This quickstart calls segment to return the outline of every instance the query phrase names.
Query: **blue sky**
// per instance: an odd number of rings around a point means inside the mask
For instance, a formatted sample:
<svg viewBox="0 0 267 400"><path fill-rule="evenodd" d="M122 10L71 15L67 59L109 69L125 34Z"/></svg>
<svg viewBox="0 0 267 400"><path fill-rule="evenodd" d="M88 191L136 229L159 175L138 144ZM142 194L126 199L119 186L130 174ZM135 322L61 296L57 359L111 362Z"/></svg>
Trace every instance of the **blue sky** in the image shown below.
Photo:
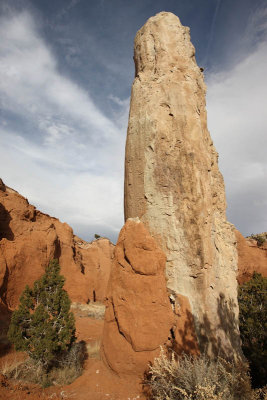
<svg viewBox="0 0 267 400"><path fill-rule="evenodd" d="M204 67L207 89L208 127L220 156L219 163L225 180L228 205L228 219L245 235L267 230L267 163L266 159L267 91L266 73L267 55L267 7L265 1L255 0L97 0L0 0L0 176L7 185L17 190L39 209L71 225L76 234L87 240L92 240L95 232L115 240L123 222L123 184L124 154L131 85L134 77L133 42L136 33L149 17L161 11L169 11L178 15L182 23L190 27L192 41L195 46L198 65Z"/></svg>

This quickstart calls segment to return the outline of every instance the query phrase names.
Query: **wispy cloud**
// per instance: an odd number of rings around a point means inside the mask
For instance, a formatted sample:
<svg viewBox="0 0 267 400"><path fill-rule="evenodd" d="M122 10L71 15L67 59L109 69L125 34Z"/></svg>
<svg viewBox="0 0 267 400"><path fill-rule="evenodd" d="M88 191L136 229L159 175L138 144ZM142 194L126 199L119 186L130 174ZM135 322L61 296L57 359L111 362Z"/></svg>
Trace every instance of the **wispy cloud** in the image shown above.
<svg viewBox="0 0 267 400"><path fill-rule="evenodd" d="M58 119L60 126L62 120L66 119L74 124L79 124L80 128L91 126L89 133L95 141L99 134L104 139L116 136L118 132L116 126L97 109L88 93L69 79L64 77L58 72L56 59L47 45L38 34L33 19L28 13L24 12L9 19L1 18L0 25L1 40L0 45L0 55L1 59L0 70L1 75L0 88L2 96L2 108L14 111L42 123L44 119L47 123L39 126L44 128L43 135L50 135L53 130L48 129L50 120Z"/></svg>
<svg viewBox="0 0 267 400"><path fill-rule="evenodd" d="M266 26L261 25L261 39L247 55L243 55L242 60L233 68L225 73L214 73L209 75L207 80L208 90L207 103L209 128L220 156L219 162L226 184L226 190L229 207L228 212L229 220L235 224L244 234L260 231L266 231L267 221L267 177L266 140L267 115L266 78L267 52L267 43ZM251 26L251 35L257 35L259 31L258 17L254 15L252 19L255 22Z"/></svg>
<svg viewBox="0 0 267 400"><path fill-rule="evenodd" d="M208 61L211 44L213 40L214 36L214 30L217 17L220 6L221 0L217 0L217 3L215 7L213 17L211 23L209 38L207 45L205 59L204 57L203 64L206 65Z"/></svg>
<svg viewBox="0 0 267 400"><path fill-rule="evenodd" d="M64 6L60 12L56 17L56 19L60 19L61 18L73 8L79 4L81 0L70 0L70 1L65 7Z"/></svg>
<svg viewBox="0 0 267 400"><path fill-rule="evenodd" d="M1 148L0 153L2 178L9 177L8 184L26 194L32 202L45 211L55 215L75 226L76 223L88 224L88 236L90 236L90 225L99 225L105 234L105 227L115 235L122 222L123 159L125 135L126 128L121 120L125 112L126 103L122 101L117 112L117 117L113 120L109 118L95 105L90 93L59 72L56 57L38 32L31 14L24 12L8 17L2 16L0 20L0 81L1 109L5 117L0 129ZM22 121L19 132L12 129L10 114Z"/></svg>

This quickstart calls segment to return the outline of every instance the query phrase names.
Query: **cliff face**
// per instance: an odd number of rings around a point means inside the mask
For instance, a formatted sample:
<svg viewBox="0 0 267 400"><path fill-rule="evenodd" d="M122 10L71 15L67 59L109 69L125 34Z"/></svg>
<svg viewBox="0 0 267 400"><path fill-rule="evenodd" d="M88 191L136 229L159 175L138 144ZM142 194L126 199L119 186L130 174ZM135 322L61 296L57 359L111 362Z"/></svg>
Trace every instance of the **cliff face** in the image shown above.
<svg viewBox="0 0 267 400"><path fill-rule="evenodd" d="M236 240L232 225L227 222L225 214L226 205L223 179L218 167L218 156L208 132L205 105L205 96L206 90L202 71L196 64L194 48L190 41L189 28L182 26L178 18L170 13L163 12L151 18L147 22L138 32L135 39L134 55L136 74L132 88L125 161L125 219L139 217L167 256L166 268L167 286L174 293L186 296L190 299L200 345L212 353L233 351L239 353L238 317L236 272L237 268L237 259Z"/></svg>
<svg viewBox="0 0 267 400"><path fill-rule="evenodd" d="M1 183L0 189L0 302L10 309L14 309L18 305L19 298L26 285L30 285L43 274L44 270L50 259L58 258L61 266L61 272L66 278L65 288L68 292L73 302L101 301L105 298L114 246L106 239L100 239L91 243L86 242L73 235L73 231L66 223L62 223L58 220L42 213L29 204L27 200L18 193Z"/></svg>

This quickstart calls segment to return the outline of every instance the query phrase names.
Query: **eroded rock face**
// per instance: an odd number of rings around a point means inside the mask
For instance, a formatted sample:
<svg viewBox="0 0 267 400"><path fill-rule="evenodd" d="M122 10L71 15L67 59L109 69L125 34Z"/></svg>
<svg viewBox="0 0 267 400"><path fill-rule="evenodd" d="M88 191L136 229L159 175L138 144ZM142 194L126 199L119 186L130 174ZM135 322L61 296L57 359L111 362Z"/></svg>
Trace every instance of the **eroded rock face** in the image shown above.
<svg viewBox="0 0 267 400"><path fill-rule="evenodd" d="M136 219L127 221L121 231L115 248L114 257L108 289L108 296L104 328L102 353L109 367L119 375L130 374L142 376L148 366L148 362L153 360L159 354L160 346L166 344L170 339L170 331L175 322L174 316L167 292L165 274L166 257L140 221Z"/></svg>
<svg viewBox="0 0 267 400"><path fill-rule="evenodd" d="M237 254L233 226L227 222L225 214L226 205L223 179L218 167L218 156L208 132L205 105L206 88L204 82L203 73L196 63L195 50L190 41L189 28L182 26L178 18L170 13L162 12L149 19L136 35L134 53L136 72L132 90L126 149L125 168L125 219L139 217L167 256L166 272L168 288L175 293L180 294L189 298L201 347L212 353L220 351L239 353L238 317L236 272L237 268ZM229 319L235 335L229 334Z"/></svg>
<svg viewBox="0 0 267 400"><path fill-rule="evenodd" d="M87 243L74 235L70 226L37 210L23 197L13 190L2 184L0 191L0 299L9 309L13 309L17 306L19 298L26 285L30 285L43 274L44 270L50 259L58 258L61 266L61 272L66 278L65 287L73 302L104 301L106 292L114 246L106 239L100 239L91 243Z"/></svg>
<svg viewBox="0 0 267 400"><path fill-rule="evenodd" d="M254 271L261 274L267 278L267 243L264 243L264 245L259 247L257 244L256 240L247 239L243 237L241 233L237 230L234 232L236 233L238 254L238 283L242 284L246 282L251 279Z"/></svg>

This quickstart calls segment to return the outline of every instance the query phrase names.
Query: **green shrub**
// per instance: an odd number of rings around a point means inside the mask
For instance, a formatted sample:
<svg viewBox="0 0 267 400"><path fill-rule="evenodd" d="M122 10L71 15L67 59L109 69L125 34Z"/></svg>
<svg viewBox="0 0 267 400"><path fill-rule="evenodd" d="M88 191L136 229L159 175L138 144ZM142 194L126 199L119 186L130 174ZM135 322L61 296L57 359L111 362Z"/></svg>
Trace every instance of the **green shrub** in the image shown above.
<svg viewBox="0 0 267 400"><path fill-rule="evenodd" d="M267 239L267 234L265 231L264 233L258 234L252 234L247 238L250 238L256 240L257 242L258 247L260 247L264 244Z"/></svg>
<svg viewBox="0 0 267 400"><path fill-rule="evenodd" d="M232 363L220 358L216 360L210 360L207 356L203 355L197 357L183 356L176 359L173 353L169 360L162 350L160 357L154 360L154 364L150 366L148 384L151 391L152 399L157 400L248 400L253 399L250 384L250 379L247 373L247 366L241 363L237 364Z"/></svg>
<svg viewBox="0 0 267 400"><path fill-rule="evenodd" d="M57 359L62 353L70 348L75 339L75 322L73 314L70 311L70 300L67 293L63 288L65 278L60 275L60 267L57 260L53 260L49 264L45 271L45 273L39 280L35 281L33 289L31 289L27 286L22 294L18 309L13 313L8 333L9 341L14 344L16 350L27 352L31 359L35 360L43 369L48 371L55 363Z"/></svg>
<svg viewBox="0 0 267 400"><path fill-rule="evenodd" d="M240 332L242 343L242 349L250 365L253 386L258 387L262 386L266 384L267 368L266 360L267 356L267 279L260 274L254 272L252 279L239 287L238 301L239 303L239 316Z"/></svg>

